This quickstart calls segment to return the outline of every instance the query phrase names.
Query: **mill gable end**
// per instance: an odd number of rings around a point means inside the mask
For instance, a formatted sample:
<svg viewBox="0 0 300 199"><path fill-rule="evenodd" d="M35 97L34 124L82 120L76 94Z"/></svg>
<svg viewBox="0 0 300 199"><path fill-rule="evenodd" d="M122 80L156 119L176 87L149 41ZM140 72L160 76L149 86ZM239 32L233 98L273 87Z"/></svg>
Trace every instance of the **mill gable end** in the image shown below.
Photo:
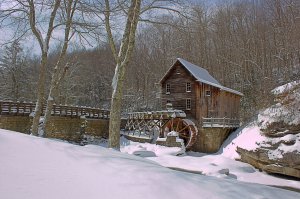
<svg viewBox="0 0 300 199"><path fill-rule="evenodd" d="M212 76L211 76L207 70L191 63L179 57L163 77L160 82L161 88L161 97L162 109L170 106L174 109L182 110L186 112L188 118L192 118L201 123L203 118L235 118L235 119L239 118L239 113L240 99L243 94L235 90L223 86Z"/></svg>

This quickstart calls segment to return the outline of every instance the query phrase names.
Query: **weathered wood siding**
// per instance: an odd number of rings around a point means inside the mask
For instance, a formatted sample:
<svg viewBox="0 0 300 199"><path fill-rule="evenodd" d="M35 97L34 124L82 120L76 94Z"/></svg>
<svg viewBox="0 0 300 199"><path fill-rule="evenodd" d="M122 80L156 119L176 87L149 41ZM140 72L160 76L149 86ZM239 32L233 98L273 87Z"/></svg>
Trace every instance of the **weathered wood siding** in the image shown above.
<svg viewBox="0 0 300 199"><path fill-rule="evenodd" d="M240 96L220 89L216 87L206 84L199 82L199 89L198 93L200 94L199 99L199 104L198 106L200 110L196 111L199 115L196 119L201 122L202 117L222 118L224 117L228 118L237 119L239 118ZM211 96L206 96L206 91L210 91L211 92Z"/></svg>
<svg viewBox="0 0 300 199"><path fill-rule="evenodd" d="M197 120L201 119L200 120L204 117L216 117L220 114L219 113L220 93L219 88L214 87L210 85L199 82L199 92L200 96L199 99L200 99L199 103L200 111L200 115L201 116L197 117ZM211 95L209 96L206 95L207 90L208 91L210 91Z"/></svg>
<svg viewBox="0 0 300 199"><path fill-rule="evenodd" d="M182 66L180 62L176 62L162 82L161 87L161 96L162 108L165 108L168 101L171 103L173 108L185 111L188 118L196 120L201 123L203 117L221 118L225 117L228 118L237 119L239 118L240 96L221 89L198 81ZM186 99L191 99L191 110L186 110ZM186 85L187 81L191 83L191 92L186 92ZM166 84L170 84L170 92L168 95L166 92ZM207 91L210 91L211 96L207 96Z"/></svg>
<svg viewBox="0 0 300 199"><path fill-rule="evenodd" d="M168 76L169 77L166 77L165 81L162 82L161 95L162 109L166 108L167 100L171 103L173 108L185 111L187 115L187 117L191 118L196 118L196 99L195 88L197 83L192 75L178 62L173 66L173 67L170 72ZM186 99L191 99L191 110L186 110ZM191 92L186 92L186 85L187 81L191 83ZM170 84L170 94L166 94L166 84Z"/></svg>

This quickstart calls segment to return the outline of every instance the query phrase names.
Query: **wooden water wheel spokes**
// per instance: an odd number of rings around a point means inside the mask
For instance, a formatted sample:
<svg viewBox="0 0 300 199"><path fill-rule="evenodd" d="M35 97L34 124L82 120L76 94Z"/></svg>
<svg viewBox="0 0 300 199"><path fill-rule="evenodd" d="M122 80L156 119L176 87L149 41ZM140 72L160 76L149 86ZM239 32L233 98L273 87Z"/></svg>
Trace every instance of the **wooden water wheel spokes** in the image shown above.
<svg viewBox="0 0 300 199"><path fill-rule="evenodd" d="M169 132L174 131L178 133L179 137L179 138L183 139L186 149L189 150L193 145L196 142L198 130L197 130L196 126L191 120L187 119L177 118L175 118L170 120L162 127L161 136L162 137L166 137Z"/></svg>

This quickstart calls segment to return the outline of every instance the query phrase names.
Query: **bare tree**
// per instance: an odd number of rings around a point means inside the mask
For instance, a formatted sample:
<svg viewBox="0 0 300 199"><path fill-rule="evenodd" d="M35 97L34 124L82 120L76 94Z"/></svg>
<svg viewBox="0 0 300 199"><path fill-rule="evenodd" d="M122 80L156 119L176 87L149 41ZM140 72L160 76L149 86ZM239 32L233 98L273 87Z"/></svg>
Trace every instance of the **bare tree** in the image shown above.
<svg viewBox="0 0 300 199"><path fill-rule="evenodd" d="M41 62L39 75L38 86L38 93L36 105L34 114L33 119L33 123L31 129L31 131L33 135L37 135L38 133L38 126L43 107L44 96L45 90L45 76L49 47L50 40L54 29L54 23L58 8L59 8L61 1L62 0L55 0L53 6L51 13L45 38L43 36L41 32L37 26L36 19L37 18L36 13L36 6L34 1L32 0L27 0L28 4L29 11L28 16L30 24L30 27L32 32L38 41L42 53L41 58Z"/></svg>
<svg viewBox="0 0 300 199"><path fill-rule="evenodd" d="M134 48L135 40L135 35L137 28L138 22L140 15L141 4L141 0L131 0L130 6L128 12L125 29L124 31L120 48L118 53L112 32L110 21L110 5L109 0L105 0L106 9L105 12L105 21L108 38L110 45L116 64L115 72L112 83L112 92L111 107L109 127L109 147L119 149L120 145L119 144L120 134L121 106L123 90L123 85L125 70L128 64Z"/></svg>
<svg viewBox="0 0 300 199"><path fill-rule="evenodd" d="M49 118L51 115L52 108L55 101L54 99L57 98L58 94L58 88L68 69L68 63L65 63L65 67L63 67L63 63L64 63L68 48L70 39L71 39L75 32L75 31L71 33L71 28L73 24L73 19L76 8L78 1L79 0L65 0L64 3L65 7L63 7L65 18L64 16L65 19L63 23L65 27L64 30L64 36L63 45L58 59L53 72L51 81L50 86L50 90L48 96L45 113L44 120L41 131L41 135L45 133L45 135L42 136L46 136L46 134L45 128L47 124L48 126L49 120Z"/></svg>
<svg viewBox="0 0 300 199"><path fill-rule="evenodd" d="M50 43L55 37L54 33L59 33L64 32L64 37L60 55L54 68L54 70L50 85L50 93L48 96L46 114L46 123L47 123L57 91L58 86L66 71L67 67L63 68L65 64L65 57L67 53L69 42L76 32L78 36L78 40L89 42L86 36L96 28L93 24L90 14L84 16L84 13L87 12L89 5L87 1L71 0L48 0L44 1L22 0L18 0L12 5L7 1L3 0L5 9L0 12L1 23L2 27L5 27L5 23L9 25L13 24L15 28L17 28L15 37L22 37L30 32L31 32L38 43L41 51L39 78L37 85L37 100L33 118L33 122L31 130L33 135L37 135L38 133L39 120L42 113L45 93L46 67L48 63L49 49ZM79 4L80 6L79 14L77 14L76 21L74 21L75 10L77 10ZM19 29L24 27L23 32ZM23 34L16 34L20 32ZM60 40L62 38L55 38Z"/></svg>
<svg viewBox="0 0 300 199"><path fill-rule="evenodd" d="M166 6L171 3L173 4L178 2L175 0L165 1L159 0L145 1L142 8L142 0L131 0L129 7L126 3L126 1L122 2L118 2L118 6L115 8L122 10L126 15L126 21L121 43L119 50L117 49L113 35L110 20L110 15L112 11L109 0L105 0L105 20L106 30L108 38L109 43L116 63L115 72L112 82L112 92L111 107L109 129L109 147L119 149L120 129L121 112L121 108L123 93L123 85L125 74L125 70L128 65L135 46L135 34L136 36L138 22L141 21L149 23L160 23L159 21L151 20L151 11L155 9L156 10L163 10L167 12L173 12L180 13L176 9ZM145 15L149 18L144 19L141 14Z"/></svg>
<svg viewBox="0 0 300 199"><path fill-rule="evenodd" d="M15 40L9 45L5 46L4 51L2 58L0 58L0 72L3 77L1 78L4 82L0 84L3 86L1 93L1 98L9 98L10 95L14 101L16 101L20 100L23 85L21 84L25 78L24 75L25 59L22 48L19 41Z"/></svg>
<svg viewBox="0 0 300 199"><path fill-rule="evenodd" d="M46 66L48 59L49 46L52 35L55 28L55 22L57 11L60 5L61 0L47 1L21 0L17 0L14 4L10 4L10 2L5 1L6 8L2 10L0 17L3 23L6 20L14 22L14 25L18 28L26 27L21 36L30 31L34 36L39 45L41 52L41 56L40 67L37 92L37 100L35 110L33 117L33 123L31 129L33 135L38 135L38 128L39 120L42 110L43 100L44 102ZM47 13L50 12L49 20L46 20L45 13ZM45 21L49 22L45 24ZM46 31L43 31L45 27Z"/></svg>

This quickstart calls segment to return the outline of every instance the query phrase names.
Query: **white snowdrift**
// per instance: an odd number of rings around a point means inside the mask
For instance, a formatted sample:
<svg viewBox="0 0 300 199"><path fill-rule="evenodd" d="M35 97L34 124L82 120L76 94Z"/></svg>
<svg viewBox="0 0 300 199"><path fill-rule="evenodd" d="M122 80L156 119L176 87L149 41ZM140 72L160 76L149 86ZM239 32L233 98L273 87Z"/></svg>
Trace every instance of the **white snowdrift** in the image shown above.
<svg viewBox="0 0 300 199"><path fill-rule="evenodd" d="M221 147L221 152L223 156L233 159L239 159L239 155L236 151L237 147L240 147L244 149L250 150L254 150L258 147L257 143L263 142L267 139L263 136L262 136L259 128L255 123L251 123L245 127L237 130L238 131L233 132L226 141Z"/></svg>
<svg viewBox="0 0 300 199"><path fill-rule="evenodd" d="M0 130L0 193L1 199L66 199L103 198L107 199L120 198L140 199L155 198L162 198L166 199L171 198L220 198L224 199L247 198L299 198L300 194L275 188L260 185L243 183L236 181L222 180L211 177L185 173L171 170L158 165L152 161L97 146L92 146L82 147L47 139L38 138L4 130Z"/></svg>
<svg viewBox="0 0 300 199"><path fill-rule="evenodd" d="M268 185L294 187L292 188L300 189L300 181L296 181L269 175L264 172L261 172L250 165L242 162L236 161L235 158L239 158L239 156L235 150L237 146L242 146L249 149L255 149L257 146L256 141L264 141L266 137L261 136L259 129L254 123L246 128L242 128L230 135L230 136L226 141L219 152L215 154L208 154L192 152L188 152L186 155L175 156L182 149L174 147L171 148L147 143L139 143L121 139L121 151L125 153L141 156L156 162L163 166L175 168L192 172L201 173L204 175L221 178ZM290 138L286 137L287 141ZM228 171L227 173L223 171Z"/></svg>

